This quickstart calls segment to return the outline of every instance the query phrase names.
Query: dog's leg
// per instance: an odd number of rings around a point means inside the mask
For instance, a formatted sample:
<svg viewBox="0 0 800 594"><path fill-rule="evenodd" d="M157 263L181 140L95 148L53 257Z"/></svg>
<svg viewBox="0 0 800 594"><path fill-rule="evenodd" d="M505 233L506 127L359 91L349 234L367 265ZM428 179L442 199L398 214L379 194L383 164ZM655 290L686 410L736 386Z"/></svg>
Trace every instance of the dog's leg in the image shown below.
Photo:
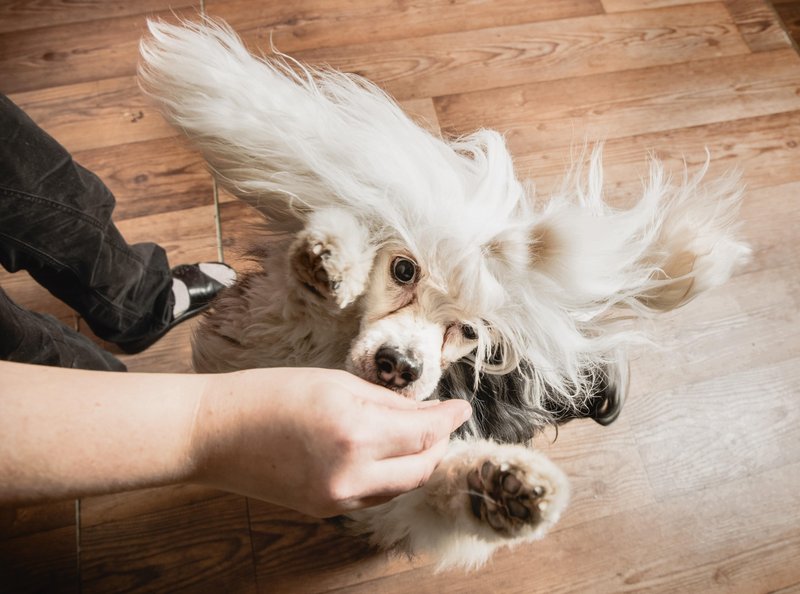
<svg viewBox="0 0 800 594"><path fill-rule="evenodd" d="M433 558L440 569L453 566L476 567L485 562L497 548L541 538L558 520L568 501L569 487L565 474L545 456L522 445L499 444L486 440L457 440L451 443L450 451L423 488L403 495L380 507L350 515L357 523L356 529L371 533L373 543L386 548L401 548L413 555L426 554Z"/></svg>
<svg viewBox="0 0 800 594"><path fill-rule="evenodd" d="M322 299L339 309L344 309L350 305L364 292L377 248L370 244L368 231L356 218L344 211L330 209L315 212L310 217L304 229L299 233L290 250L290 264L292 273L301 286L300 290L311 294L313 299Z"/></svg>

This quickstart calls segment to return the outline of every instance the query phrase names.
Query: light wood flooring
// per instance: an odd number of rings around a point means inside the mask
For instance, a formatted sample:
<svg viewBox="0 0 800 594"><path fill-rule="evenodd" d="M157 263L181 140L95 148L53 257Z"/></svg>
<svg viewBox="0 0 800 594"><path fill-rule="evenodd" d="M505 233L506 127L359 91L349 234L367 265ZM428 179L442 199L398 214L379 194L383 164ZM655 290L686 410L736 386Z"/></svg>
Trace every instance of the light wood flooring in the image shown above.
<svg viewBox="0 0 800 594"><path fill-rule="evenodd" d="M127 240L160 242L174 263L224 259L235 262L244 224L254 218L247 207L223 195L215 206L215 188L202 163L148 105L136 86L137 44L149 15L168 19L205 13L228 20L253 48L274 46L301 59L361 73L380 83L426 124L449 135L489 126L505 132L521 175L533 178L544 195L570 162L570 151L585 140L604 140L609 196L624 201L638 192L649 152L658 155L674 169L702 164L707 146L713 158L711 174L738 168L748 188L743 209L744 231L754 247L754 260L726 286L661 319L655 330L664 350L642 350L633 363L631 397L620 420L609 428L578 421L538 441L573 477L574 501L559 526L545 541L502 553L476 574L434 573L426 560L385 557L342 534L331 524L242 497L189 486L105 496L21 509L0 509L0 592L434 592L800 592L800 56L772 8L760 0L281 0L139 0L0 0L0 88L112 188L118 200L116 219ZM140 355L122 357L133 371L189 372L189 323ZM0 273L0 284L18 302L85 331L79 318L22 274ZM798 2L775 2L797 32Z"/></svg>

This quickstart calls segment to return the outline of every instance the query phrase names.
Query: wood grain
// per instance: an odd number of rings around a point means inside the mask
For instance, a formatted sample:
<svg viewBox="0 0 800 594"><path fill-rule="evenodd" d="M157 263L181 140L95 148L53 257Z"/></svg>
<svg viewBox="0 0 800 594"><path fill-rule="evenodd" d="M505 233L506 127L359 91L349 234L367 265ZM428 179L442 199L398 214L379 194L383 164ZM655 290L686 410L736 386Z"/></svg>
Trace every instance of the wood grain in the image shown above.
<svg viewBox="0 0 800 594"><path fill-rule="evenodd" d="M302 0L289 3L253 2L246 0L206 0L205 7L209 14L226 20L252 44L265 48L272 44L281 51L295 53L304 49L327 48L366 42L370 43L427 36L454 31L475 31L487 28L561 19L602 13L601 0L559 0L555 2L529 2L525 0L500 0L492 2L491 11L481 0L433 0L418 2L335 0L324 2L316 0Z"/></svg>
<svg viewBox="0 0 800 594"><path fill-rule="evenodd" d="M0 70L3 74L0 84L0 91L7 94L123 76L130 76L135 73L138 60L138 42L146 30L146 17L175 22L181 13L188 18L197 15L197 10L189 8L182 11L178 10L99 19L27 30L13 31L0 34Z"/></svg>
<svg viewBox="0 0 800 594"><path fill-rule="evenodd" d="M793 40L796 50L800 41L800 0L776 0L772 2L773 8L777 14L786 31Z"/></svg>
<svg viewBox="0 0 800 594"><path fill-rule="evenodd" d="M78 2L67 0L6 0L0 4L0 32L21 31L55 25L71 24L109 18L161 11L171 8L190 8L199 9L199 3L195 1L167 0L140 0L134 3L123 0L82 1Z"/></svg>
<svg viewBox="0 0 800 594"><path fill-rule="evenodd" d="M782 26L779 18L775 11L768 2L762 2L758 0L726 0L726 4L745 40L753 52L767 51L792 47L791 39Z"/></svg>
<svg viewBox="0 0 800 594"><path fill-rule="evenodd" d="M79 592L78 555L76 545L76 504L74 499L50 504L15 508L0 508L0 583L3 589L12 592Z"/></svg>
<svg viewBox="0 0 800 594"><path fill-rule="evenodd" d="M365 576L380 576L386 573L386 555L375 550L362 540L351 535L331 521L317 520L264 503L250 501L250 519L259 590L263 592L320 592L360 581ZM409 567L407 562L399 561L401 569Z"/></svg>
<svg viewBox="0 0 800 594"><path fill-rule="evenodd" d="M656 132L607 140L603 145L604 179L607 185L606 196L613 204L624 204L641 195L643 179L647 176L649 154L658 157L673 175L681 175L685 165L691 172L702 168L708 153L710 160L709 178L731 171L739 171L748 190L789 183L796 180L795 164L800 158L800 112L786 112L756 117ZM582 146L540 148L533 146L515 156L516 167L522 176L534 180L540 196L544 199L560 186L564 174L580 156Z"/></svg>
<svg viewBox="0 0 800 594"><path fill-rule="evenodd" d="M547 85L533 84L439 98L435 100L440 123L445 133L463 133L483 125L497 129L505 134L513 154L525 154L531 146L538 149L581 145L585 139L610 139L796 110L800 109L800 57L791 49L728 58L723 58L557 81Z"/></svg>
<svg viewBox="0 0 800 594"><path fill-rule="evenodd" d="M213 204L213 194L212 179L202 158L177 137L127 143L103 148L75 152L73 156L76 161L100 177L118 199L114 217L116 221L139 217L156 215L163 212L180 211Z"/></svg>
<svg viewBox="0 0 800 594"><path fill-rule="evenodd" d="M607 12L618 12L657 8L669 7L688 4L697 4L709 2L717 2L720 0L602 0L603 9Z"/></svg>
<svg viewBox="0 0 800 594"><path fill-rule="evenodd" d="M163 592L167 591L204 592L226 590L240 592L255 592L255 587L246 500L242 497L229 495L148 513L134 514L120 519L81 527L81 562L82 592Z"/></svg>
<svg viewBox="0 0 800 594"><path fill-rule="evenodd" d="M132 75L27 92L10 94L10 98L18 105L41 127L72 152L102 148L135 142L175 136L175 131L169 127L140 91Z"/></svg>
<svg viewBox="0 0 800 594"><path fill-rule="evenodd" d="M380 83L398 99L443 96L514 85L562 79L572 76L613 72L635 67L657 66L728 55L740 55L748 51L727 11L721 5L706 4L694 6L589 17L429 36L415 39L296 52L297 57L313 62L323 62L349 72L355 72Z"/></svg>
<svg viewBox="0 0 800 594"><path fill-rule="evenodd" d="M73 525L37 532L23 536L0 540L0 583L5 591L17 593L39 592L68 593L80 593L80 579L78 567L78 553L75 526Z"/></svg>

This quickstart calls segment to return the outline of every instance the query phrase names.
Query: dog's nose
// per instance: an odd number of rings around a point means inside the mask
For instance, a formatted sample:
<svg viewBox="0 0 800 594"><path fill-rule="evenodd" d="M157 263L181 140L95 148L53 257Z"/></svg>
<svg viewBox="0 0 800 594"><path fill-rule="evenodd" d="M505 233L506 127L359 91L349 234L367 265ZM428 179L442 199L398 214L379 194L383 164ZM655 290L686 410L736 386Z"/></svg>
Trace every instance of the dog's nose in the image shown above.
<svg viewBox="0 0 800 594"><path fill-rule="evenodd" d="M390 387L404 388L409 384L417 380L421 375L423 368L422 362L392 347L383 346L377 351L375 358L378 380L382 383Z"/></svg>

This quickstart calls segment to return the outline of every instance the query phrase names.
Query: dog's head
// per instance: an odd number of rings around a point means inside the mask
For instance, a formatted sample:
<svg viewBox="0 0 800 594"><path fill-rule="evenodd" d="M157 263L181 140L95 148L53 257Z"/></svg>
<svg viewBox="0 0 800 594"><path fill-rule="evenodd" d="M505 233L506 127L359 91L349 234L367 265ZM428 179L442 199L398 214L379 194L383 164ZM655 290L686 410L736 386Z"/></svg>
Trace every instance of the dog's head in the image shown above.
<svg viewBox="0 0 800 594"><path fill-rule="evenodd" d="M405 184L393 184L394 196L373 210L367 203L358 212L377 246L369 282L360 302L361 327L351 346L347 366L353 373L415 399L461 397L474 402L476 429L500 439L519 440L530 436L533 427L578 416L591 416L608 423L617 415L623 399L624 365L619 364L618 343L593 332L592 322L607 305L598 297L597 276L604 271L592 270L592 263L600 263L603 250L594 248L590 234L598 235L584 213L571 217L561 211L574 208L567 202L543 212L535 208L532 193L517 180L503 137L493 131L482 131L449 144L433 139L439 158L426 157L429 167L417 162L419 175ZM567 221L586 227L576 240ZM585 279L576 278L586 268Z"/></svg>
<svg viewBox="0 0 800 594"><path fill-rule="evenodd" d="M493 316L499 315L507 295L497 286L492 296L481 289L493 279L480 279L480 271L471 270L471 265L486 255L473 253L459 263L448 259L447 265L438 267L411 252L406 246L390 243L377 252L367 292L363 297L360 332L351 345L347 365L349 370L367 380L391 388L406 397L421 400L432 396L440 398L461 398L471 402L475 413L470 423L463 430L509 442L524 442L543 426L580 417L589 417L607 425L619 416L627 389L627 368L624 360L588 365L579 377L581 383L571 385L567 394L550 385L539 383L528 358L521 360L511 354L501 332L489 322ZM478 277L470 283L464 282L476 273Z"/></svg>

